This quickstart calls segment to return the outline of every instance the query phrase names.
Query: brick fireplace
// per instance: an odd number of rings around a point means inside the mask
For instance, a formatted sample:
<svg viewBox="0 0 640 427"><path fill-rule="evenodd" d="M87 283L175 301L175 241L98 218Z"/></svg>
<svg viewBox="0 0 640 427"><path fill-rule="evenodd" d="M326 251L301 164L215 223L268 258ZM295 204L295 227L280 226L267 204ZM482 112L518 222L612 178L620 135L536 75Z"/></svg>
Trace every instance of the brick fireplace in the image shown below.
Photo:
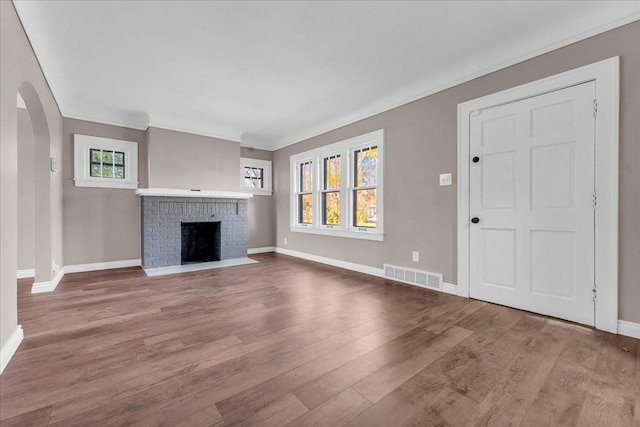
<svg viewBox="0 0 640 427"><path fill-rule="evenodd" d="M248 234L247 199L252 195L243 193L207 191L198 192L187 190L159 189L142 189L137 191L141 198L142 226L142 266L146 269L181 265L187 263L223 260L246 257ZM185 243L182 238L190 238L190 233L199 228L195 224L205 224L201 229L203 234L193 242ZM215 255L208 254L211 249L206 248L206 243L211 243ZM185 262L184 251L189 252L190 261ZM207 227L206 223L217 223L216 227ZM193 253L200 248L204 253ZM216 229L210 237L206 234Z"/></svg>

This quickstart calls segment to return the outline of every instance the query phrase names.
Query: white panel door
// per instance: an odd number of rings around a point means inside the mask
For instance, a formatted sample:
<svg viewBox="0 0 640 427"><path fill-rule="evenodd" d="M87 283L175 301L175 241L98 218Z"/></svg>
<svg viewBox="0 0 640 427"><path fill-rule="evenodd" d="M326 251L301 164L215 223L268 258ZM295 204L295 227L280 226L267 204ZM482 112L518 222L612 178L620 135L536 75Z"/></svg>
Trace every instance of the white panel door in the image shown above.
<svg viewBox="0 0 640 427"><path fill-rule="evenodd" d="M480 111L470 117L470 221L470 297L591 325L595 323L593 295L594 275L594 147L595 123L593 107L596 84L592 82Z"/></svg>

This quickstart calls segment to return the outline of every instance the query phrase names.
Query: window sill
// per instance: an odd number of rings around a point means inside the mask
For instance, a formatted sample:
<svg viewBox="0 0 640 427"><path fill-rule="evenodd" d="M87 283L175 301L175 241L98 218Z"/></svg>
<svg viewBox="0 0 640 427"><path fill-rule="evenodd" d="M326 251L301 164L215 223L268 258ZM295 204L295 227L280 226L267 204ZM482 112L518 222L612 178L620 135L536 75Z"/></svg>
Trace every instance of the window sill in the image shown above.
<svg viewBox="0 0 640 427"><path fill-rule="evenodd" d="M384 234L376 232L368 232L344 230L340 230L325 228L305 227L299 226L291 226L289 231L304 233L338 237L352 238L365 240L378 241L384 241Z"/></svg>
<svg viewBox="0 0 640 427"><path fill-rule="evenodd" d="M272 196L272 192L271 190L249 189L243 189L243 192L248 193L250 193L257 196Z"/></svg>
<svg viewBox="0 0 640 427"><path fill-rule="evenodd" d="M92 187L103 188L126 189L138 189L138 182L127 181L121 182L111 181L107 179L98 179L94 180L80 179L74 179L74 183L76 187Z"/></svg>

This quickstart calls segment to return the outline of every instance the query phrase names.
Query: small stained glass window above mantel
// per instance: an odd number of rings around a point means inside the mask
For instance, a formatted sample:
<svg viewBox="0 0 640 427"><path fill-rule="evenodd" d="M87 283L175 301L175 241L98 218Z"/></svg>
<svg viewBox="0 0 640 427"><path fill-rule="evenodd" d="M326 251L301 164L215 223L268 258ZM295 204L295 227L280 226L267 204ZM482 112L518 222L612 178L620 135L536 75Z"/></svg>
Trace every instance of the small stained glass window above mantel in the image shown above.
<svg viewBox="0 0 640 427"><path fill-rule="evenodd" d="M74 181L76 186L130 189L136 189L138 185L137 178L137 155L138 147L136 142L127 141L84 135L74 134Z"/></svg>
<svg viewBox="0 0 640 427"><path fill-rule="evenodd" d="M243 191L249 192L255 195L272 195L272 162L268 160L263 160L247 158L241 158L240 186Z"/></svg>
<svg viewBox="0 0 640 427"><path fill-rule="evenodd" d="M90 148L90 176L93 177L103 178L124 179L126 174L125 169L125 153L123 152L110 150L105 150Z"/></svg>

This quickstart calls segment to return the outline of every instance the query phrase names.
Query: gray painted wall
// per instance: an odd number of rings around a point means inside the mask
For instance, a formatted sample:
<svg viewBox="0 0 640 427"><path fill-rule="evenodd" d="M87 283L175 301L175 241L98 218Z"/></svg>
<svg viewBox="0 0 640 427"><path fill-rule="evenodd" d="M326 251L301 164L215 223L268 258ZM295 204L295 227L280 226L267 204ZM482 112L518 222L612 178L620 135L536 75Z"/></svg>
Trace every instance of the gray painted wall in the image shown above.
<svg viewBox="0 0 640 427"><path fill-rule="evenodd" d="M33 128L28 113L26 109L18 109L18 116L18 208L18 270L24 270L33 269L35 265L35 246L34 223L35 219L34 215L35 211L34 194L34 143Z"/></svg>
<svg viewBox="0 0 640 427"><path fill-rule="evenodd" d="M277 245L289 249L376 267L389 263L442 273L446 282L456 283L456 238L457 104L489 94L615 56L621 56L620 177L619 303L621 319L640 323L640 216L640 192L637 187L640 182L640 145L638 141L640 128L640 22L635 22L443 91L408 104L279 150L274 153L274 176ZM289 157L294 154L382 128L385 129L385 242L377 242L295 233L289 231ZM454 186L439 187L438 174L454 172ZM419 250L421 262L411 262L412 250ZM284 246L284 238L288 238L288 245Z"/></svg>
<svg viewBox="0 0 640 427"><path fill-rule="evenodd" d="M240 144L236 142L174 131L150 127L147 131L148 135L148 144L149 188L167 188L239 191Z"/></svg>
<svg viewBox="0 0 640 427"><path fill-rule="evenodd" d="M71 265L137 259L141 257L141 239L140 198L135 194L135 190L86 187L75 187L73 179L74 175L73 164L74 155L73 146L73 134L77 133L87 135L138 142L138 177L141 189L148 185L146 132L137 130L85 121L65 118L63 122L63 155L64 195L63 218L65 265Z"/></svg>
<svg viewBox="0 0 640 427"><path fill-rule="evenodd" d="M260 248L276 246L275 211L274 196L260 195L256 195L248 201L249 235L248 248ZM248 158L273 161L273 152L245 147L241 147L241 157Z"/></svg>
<svg viewBox="0 0 640 427"><path fill-rule="evenodd" d="M16 284L17 258L18 203L17 190L18 151L17 147L18 111L16 107L18 88L25 90L23 97L29 110L34 129L34 160L36 199L35 206L36 212L34 224L35 241L36 260L36 280L40 282L50 281L52 277L51 265L54 260L58 265L63 263L62 236L62 178L60 173L53 174L48 171L49 157L60 159L62 151L61 137L62 131L62 118L11 2L1 1L0 6L0 343L3 347L17 326L17 288Z"/></svg>
<svg viewBox="0 0 640 427"><path fill-rule="evenodd" d="M64 168L64 249L65 265L71 265L137 259L141 257L140 200L133 190L75 187L73 181L73 133L133 141L138 143L139 188L149 188L149 168L156 170L154 187L179 188L192 188L239 191L240 151L238 143L154 128L143 131L86 121L64 118L63 122ZM255 196L248 204L249 232L249 248L275 246L275 215L272 196ZM208 163L199 166L200 170L187 166L190 161L200 162L209 155L230 166L217 171ZM267 160L271 160L273 153L268 151L242 148L242 156ZM154 144L155 156L148 156L148 142ZM170 161L185 152L192 153L175 162ZM212 185L224 181L224 189ZM108 206L119 206L118 210L110 211Z"/></svg>

